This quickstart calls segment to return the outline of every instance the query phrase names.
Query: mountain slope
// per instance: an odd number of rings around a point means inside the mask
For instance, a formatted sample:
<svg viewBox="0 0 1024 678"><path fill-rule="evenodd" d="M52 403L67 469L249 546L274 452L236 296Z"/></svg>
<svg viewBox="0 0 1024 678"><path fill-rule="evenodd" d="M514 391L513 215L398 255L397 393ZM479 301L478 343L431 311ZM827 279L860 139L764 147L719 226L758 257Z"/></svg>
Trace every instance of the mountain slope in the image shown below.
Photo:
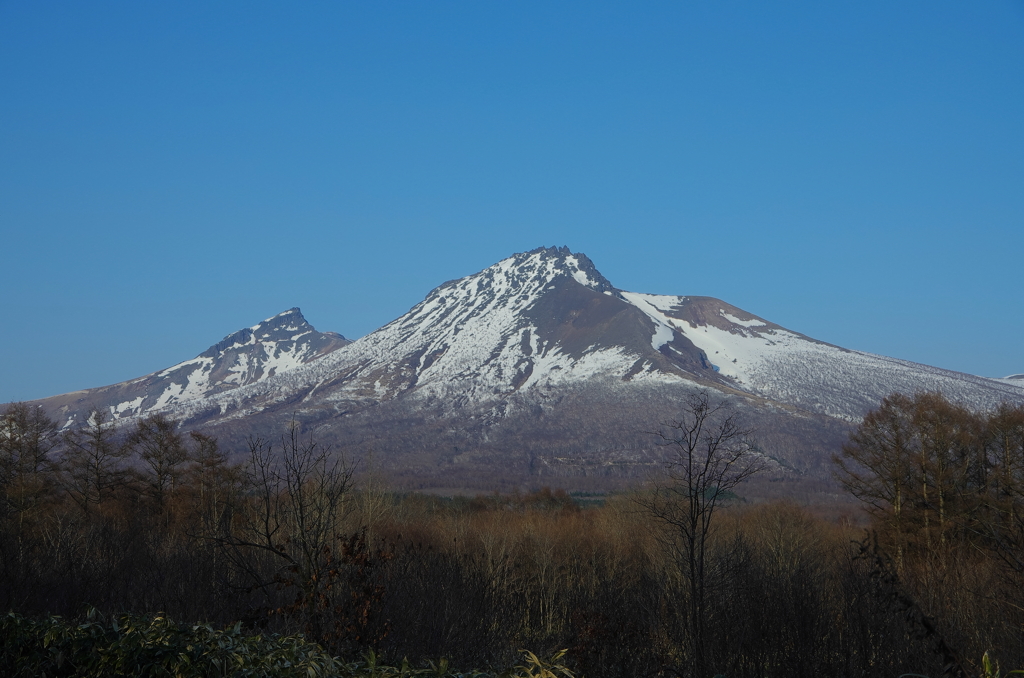
<svg viewBox="0 0 1024 678"><path fill-rule="evenodd" d="M445 398L452 409L472 405L481 406L519 392L595 382L700 385L854 422L889 393L936 390L973 407L986 408L1024 396L1024 390L1007 380L997 381L837 347L793 332L714 298L641 294L617 290L585 256L552 247L515 255L479 273L438 287L404 316L322 359L276 377L214 397L182 412L185 417L215 405L219 414L241 416L285 402L289 408L331 408L341 412L402 397Z"/></svg>
<svg viewBox="0 0 1024 678"><path fill-rule="evenodd" d="M351 342L338 333L318 333L305 319L298 308L293 308L253 326L231 334L196 357L150 375L110 386L69 393L42 401L66 428L84 424L93 408L108 411L113 419L117 419L170 410L183 403L201 400L222 392L258 383L321 357Z"/></svg>
<svg viewBox="0 0 1024 678"><path fill-rule="evenodd" d="M894 392L940 391L953 399L976 408L987 409L1006 399L1020 399L1024 393L1011 382L994 384L993 380L872 354L840 348L793 332L713 298L623 293L626 298L644 310L662 329L662 335L667 336L670 331L682 333L707 356L716 369L737 387L770 400L850 421L857 421L887 395Z"/></svg>
<svg viewBox="0 0 1024 678"><path fill-rule="evenodd" d="M668 342L671 349L655 346L650 339L657 330L656 324L609 283L586 257L564 249L541 249L513 256L477 274L439 286L426 299L397 320L312 364L212 399L221 413L245 412L281 401L294 405L296 398L315 404L380 402L408 395L452 398L452 405L479 404L523 390L610 378L619 380L672 379L730 387L710 366L699 350L680 334ZM196 409L208 409L210 403L196 403Z"/></svg>
<svg viewBox="0 0 1024 678"><path fill-rule="evenodd" d="M414 478L490 472L497 468L513 474L636 475L658 455L644 431L677 415L677 402L697 388L711 388L728 397L757 430L760 450L783 466L827 476L827 457L843 442L850 426L892 391L936 390L974 408L990 408L1003 401L1024 402L1024 380L992 380L841 348L796 333L714 298L639 294L616 289L585 256L562 248L543 248L514 255L474 275L442 284L402 317L354 342L312 330L295 309L225 339L193 360L131 382L41 401L67 425L76 425L90 406L101 406L124 419L160 411L238 444L248 434L275 436L290 420L316 427L323 438L357 454L372 450L395 472Z"/></svg>

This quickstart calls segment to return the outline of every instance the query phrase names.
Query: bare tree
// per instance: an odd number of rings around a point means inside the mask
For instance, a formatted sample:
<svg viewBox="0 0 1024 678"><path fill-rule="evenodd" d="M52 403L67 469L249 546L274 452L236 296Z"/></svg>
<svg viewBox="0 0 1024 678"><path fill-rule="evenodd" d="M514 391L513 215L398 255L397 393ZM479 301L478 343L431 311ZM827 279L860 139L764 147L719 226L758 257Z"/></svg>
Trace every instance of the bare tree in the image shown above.
<svg viewBox="0 0 1024 678"><path fill-rule="evenodd" d="M51 453L60 445L60 438L56 425L39 406L32 407L23 403L11 403L0 415L0 492L5 500L5 509L21 517L54 491Z"/></svg>
<svg viewBox="0 0 1024 678"><path fill-rule="evenodd" d="M989 417L986 423L985 445L990 471L987 480L985 503L989 513L988 518L982 526L996 553L1010 569L1019 575L1024 574L1024 406L1012 406L1004 402Z"/></svg>
<svg viewBox="0 0 1024 678"><path fill-rule="evenodd" d="M643 510L666 528L662 542L680 568L687 589L685 602L687 635L690 643L689 659L691 675L707 675L706 639L708 572L708 541L714 515L736 486L763 468L763 461L751 448L747 441L750 431L742 427L735 414L724 401L713 401L708 391L699 391L686 398L681 419L663 425L655 434L670 452L664 479L657 482L652 490L638 495L636 500Z"/></svg>
<svg viewBox="0 0 1024 678"><path fill-rule="evenodd" d="M985 522L983 499L988 487L1006 487L1005 480L1013 476L1000 471L999 459L1012 459L1012 438L990 435L991 451L986 450L987 417L951 402L940 393L919 393L912 396L896 393L885 398L877 409L871 411L850 435L840 454L833 457L838 481L856 497L866 504L895 560L897 573L903 574L904 562L912 551L941 549L951 537L966 538L983 531L979 524ZM1010 455L997 446L1009 442Z"/></svg>
<svg viewBox="0 0 1024 678"><path fill-rule="evenodd" d="M908 519L906 515L911 512L920 484L916 479L915 462L920 456L920 445L913 422L914 400L908 396L896 393L885 398L879 408L868 413L861 424L850 436L850 441L843 446L841 454L832 456L837 467L836 478L851 494L867 504L868 510L876 520L890 531L894 543L896 570L902 573Z"/></svg>
<svg viewBox="0 0 1024 678"><path fill-rule="evenodd" d="M337 575L339 559L344 548L339 533L348 508L353 473L341 456L332 454L329 448L318 443L311 434L304 438L293 421L279 448L259 438L249 438L249 461L244 471L250 497L234 521L224 521L217 540L239 572L247 579L249 590L296 589L295 601L275 610L303 620L308 635L321 642L328 636L334 594L331 589Z"/></svg>
<svg viewBox="0 0 1024 678"><path fill-rule="evenodd" d="M174 491L184 471L184 466L188 460L188 451L181 436L177 431L177 423L161 414L156 414L137 421L136 425L127 438L126 445L137 453L142 465L141 477L146 492L153 501L158 512L164 510L168 498Z"/></svg>
<svg viewBox="0 0 1024 678"><path fill-rule="evenodd" d="M191 464L185 473L185 481L192 494L192 504L199 530L206 533L214 531L231 505L241 485L241 470L239 466L229 464L228 455L220 449L217 438L194 431L189 434L191 445L188 456Z"/></svg>
<svg viewBox="0 0 1024 678"><path fill-rule="evenodd" d="M130 472L124 463L131 450L118 442L116 426L104 410L94 410L90 414L86 428L69 431L64 437L64 450L62 458L61 481L70 497L86 512L98 506L124 488Z"/></svg>

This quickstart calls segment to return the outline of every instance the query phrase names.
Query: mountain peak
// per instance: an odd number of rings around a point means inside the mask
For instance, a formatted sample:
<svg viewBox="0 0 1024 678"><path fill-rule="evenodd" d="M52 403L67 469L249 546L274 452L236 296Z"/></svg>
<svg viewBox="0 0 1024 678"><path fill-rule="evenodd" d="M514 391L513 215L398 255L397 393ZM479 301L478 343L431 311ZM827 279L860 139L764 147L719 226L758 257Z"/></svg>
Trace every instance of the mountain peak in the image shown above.
<svg viewBox="0 0 1024 678"><path fill-rule="evenodd" d="M342 344L349 343L345 337L336 333L319 333L305 319L298 307L294 307L267 319L251 327L242 329L228 336L202 353L199 357L219 358L227 351L248 346L257 346L266 344L269 349L276 351L280 347L290 351L295 343L309 344L313 350L311 355L319 355L338 347L338 341Z"/></svg>
<svg viewBox="0 0 1024 678"><path fill-rule="evenodd" d="M273 316L262 321L251 329L255 329L260 326L271 324L278 324L285 321L293 320L297 322L305 323L306 321L299 307L293 307L289 309Z"/></svg>
<svg viewBox="0 0 1024 678"><path fill-rule="evenodd" d="M263 339L293 337L315 331L302 314L298 307L294 307L264 320L248 329L256 338ZM245 329L239 332L246 332Z"/></svg>
<svg viewBox="0 0 1024 678"><path fill-rule="evenodd" d="M599 292L613 293L616 289L597 269L591 260L584 253L573 253L567 246L538 247L527 252L515 254L486 270L517 271L515 277L525 281L536 276L546 277L550 281L564 277L572 278L580 284Z"/></svg>
<svg viewBox="0 0 1024 678"><path fill-rule="evenodd" d="M250 327L234 332L196 357L155 373L131 381L78 393L71 401L61 395L52 400L59 405L56 410L67 427L83 422L94 407L108 408L113 419L144 415L184 402L198 400L243 386L256 383L318 359L351 342L338 333L319 333L304 318L299 308L294 307Z"/></svg>

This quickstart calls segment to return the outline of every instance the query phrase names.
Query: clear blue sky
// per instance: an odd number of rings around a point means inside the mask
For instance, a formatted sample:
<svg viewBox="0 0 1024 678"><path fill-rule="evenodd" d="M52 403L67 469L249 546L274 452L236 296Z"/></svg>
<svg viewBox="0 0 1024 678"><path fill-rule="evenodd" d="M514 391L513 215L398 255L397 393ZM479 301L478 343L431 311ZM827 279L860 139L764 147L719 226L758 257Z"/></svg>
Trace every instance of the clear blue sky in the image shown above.
<svg viewBox="0 0 1024 678"><path fill-rule="evenodd" d="M0 2L0 403L124 381L192 357L227 334L296 305L316 327L358 337L401 315L438 284L481 269L514 252L555 244L586 253L616 286L632 291L715 296L785 326L831 343L987 376L1024 371L1024 2L716 2L712 3L500 2Z"/></svg>

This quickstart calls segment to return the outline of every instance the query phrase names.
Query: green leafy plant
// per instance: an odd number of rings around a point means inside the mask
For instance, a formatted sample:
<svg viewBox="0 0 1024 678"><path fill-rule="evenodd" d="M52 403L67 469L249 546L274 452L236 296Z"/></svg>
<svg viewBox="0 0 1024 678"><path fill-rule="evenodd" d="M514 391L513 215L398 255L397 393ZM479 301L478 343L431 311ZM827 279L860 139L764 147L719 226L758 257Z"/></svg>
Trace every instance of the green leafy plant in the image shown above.
<svg viewBox="0 0 1024 678"><path fill-rule="evenodd" d="M999 667L998 662L993 662L990 657L988 652L985 652L982 659L982 667L983 671L982 678L1001 678L1004 676L1015 675L1024 675L1024 670L1015 670L1009 671L1005 674L1002 674Z"/></svg>
<svg viewBox="0 0 1024 678"><path fill-rule="evenodd" d="M300 678L574 678L573 673L561 663L566 651L562 650L544 660L524 650L524 664L502 673L475 670L465 673L455 672L445 658L414 669L406 659L397 666L382 665L377 655L369 651L362 660L344 664L301 636L251 635L244 632L240 623L218 630L207 624L180 625L162 616L142 617L128 615L108 618L91 609L82 621L76 622L55 616L37 621L12 612L0 620L0 676L54 678L64 676L87 678L118 676L193 678Z"/></svg>
<svg viewBox="0 0 1024 678"><path fill-rule="evenodd" d="M526 662L516 667L516 671L513 675L519 678L575 678L573 673L561 663L567 651L563 649L554 653L549 659L538 658L534 653L523 650Z"/></svg>
<svg viewBox="0 0 1024 678"><path fill-rule="evenodd" d="M95 677L116 675L194 677L260 676L287 678L300 676L307 678L336 675L339 667L337 660L300 636L265 636L244 634L239 623L224 629L215 629L209 625L179 625L161 616L146 618L127 615L106 620L93 609L80 624L58 617L35 621L10 612L0 623L0 673L10 676L68 676Z"/></svg>
<svg viewBox="0 0 1024 678"><path fill-rule="evenodd" d="M1024 670L1014 670L1002 673L997 661L993 661L986 650L982 658L982 673L980 678L1002 678L1013 675L1024 675ZM908 674L903 674L898 678L930 678L922 674L906 673Z"/></svg>

